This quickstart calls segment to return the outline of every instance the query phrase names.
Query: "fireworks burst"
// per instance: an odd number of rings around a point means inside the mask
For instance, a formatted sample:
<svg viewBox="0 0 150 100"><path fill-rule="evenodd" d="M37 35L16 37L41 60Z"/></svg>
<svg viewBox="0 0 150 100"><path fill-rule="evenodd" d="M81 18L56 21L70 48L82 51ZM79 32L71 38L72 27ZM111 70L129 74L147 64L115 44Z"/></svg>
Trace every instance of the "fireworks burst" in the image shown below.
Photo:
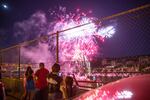
<svg viewBox="0 0 150 100"><path fill-rule="evenodd" d="M68 13L70 14L62 13L65 15L57 15L57 18L58 16L60 20L55 23L54 28L55 32L57 30L63 30L67 29L81 25L86 24L86 25L69 30L64 32L60 33L59 44L60 42L59 50L60 48L60 60L67 61L77 61L75 60L82 61L88 61L92 60L92 57L97 54L100 47L96 44L95 39L96 38L98 38L102 43L105 39L106 38L111 38L114 33L115 33L115 29L114 26L112 26L102 27L100 23L98 24L95 23L96 18L86 16L88 15L84 13L77 9L76 11L76 15L75 13ZM66 9L62 7L61 6L61 11L65 12Z"/></svg>
<svg viewBox="0 0 150 100"><path fill-rule="evenodd" d="M100 21L93 17L89 17L89 14L93 11L89 11L87 14L80 11L82 10L78 9L73 13L67 13L66 8L64 7L59 7L59 10L55 11L51 11L50 15L55 17L56 20L49 23L45 15L45 13L38 12L32 15L29 19L22 22L15 23L16 35L24 34L23 38L28 38L32 36L28 33L32 33L35 37L40 36L46 33L49 35L54 32L59 31L59 59L60 63L68 62L66 63L68 64L63 66L69 66L86 66L84 67L90 66L89 61L91 61L95 55L99 55L101 47L100 48L99 43L103 43L106 38L111 38L115 32L115 26L112 25L108 26L102 26ZM51 65L55 62L56 46L56 41L54 37L49 37L48 41L44 42L42 41L35 47L26 48L26 47L22 48L22 54L24 57L29 59L35 63L39 62L43 62L48 63ZM45 48L46 49L44 53L42 54L41 49L41 48ZM40 57L43 55L50 56L51 57ZM70 29L68 28L73 28L73 29L65 31L61 31L63 30ZM72 27L80 26L81 24L81 27L74 28ZM74 62L75 64L73 65L70 63ZM34 57L35 55L39 57ZM43 59L38 59L41 58ZM49 60L46 59L48 58Z"/></svg>

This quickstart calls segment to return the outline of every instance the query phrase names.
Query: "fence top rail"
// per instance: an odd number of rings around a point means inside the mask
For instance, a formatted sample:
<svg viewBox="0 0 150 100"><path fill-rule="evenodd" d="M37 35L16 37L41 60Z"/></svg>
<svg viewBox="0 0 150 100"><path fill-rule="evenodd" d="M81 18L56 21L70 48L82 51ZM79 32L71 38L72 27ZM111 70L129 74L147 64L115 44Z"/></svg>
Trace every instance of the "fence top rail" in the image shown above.
<svg viewBox="0 0 150 100"><path fill-rule="evenodd" d="M80 27L87 25L92 23L93 22L88 22L90 23L87 23L73 27L63 30L58 31L51 33L48 35L46 35L39 37L36 38L31 40L19 43L13 46L11 46L7 48L1 49L0 52L3 52L7 50L13 48L17 47L21 48L19 47L26 43L31 43L43 38L55 35L58 33L64 32L67 31ZM150 7L150 4L148 4L135 8L125 11L115 14L105 17L102 18L96 21L98 23L101 21L107 20L111 20L110 19L124 15L138 11L143 9L148 8Z"/></svg>

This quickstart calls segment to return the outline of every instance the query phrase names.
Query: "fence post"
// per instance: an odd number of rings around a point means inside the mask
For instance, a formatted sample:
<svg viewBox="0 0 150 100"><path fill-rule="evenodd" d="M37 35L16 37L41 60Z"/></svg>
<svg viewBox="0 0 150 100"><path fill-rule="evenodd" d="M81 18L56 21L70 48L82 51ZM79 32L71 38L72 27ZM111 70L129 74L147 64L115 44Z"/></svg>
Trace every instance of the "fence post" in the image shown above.
<svg viewBox="0 0 150 100"><path fill-rule="evenodd" d="M17 80L19 94L18 95L20 100L21 98L21 91L22 93L21 88L21 77L20 73L21 75L20 69L21 65L20 67L21 63L21 44L19 44L18 50L19 48L18 52L19 51L18 57L19 55L18 60L19 60L18 63L18 79L19 77L18 82Z"/></svg>
<svg viewBox="0 0 150 100"><path fill-rule="evenodd" d="M2 53L0 48L0 81L2 78Z"/></svg>
<svg viewBox="0 0 150 100"><path fill-rule="evenodd" d="M59 32L57 30L56 37L56 63L59 63Z"/></svg>
<svg viewBox="0 0 150 100"><path fill-rule="evenodd" d="M21 60L20 53L20 46L21 48L20 44L18 50L19 48L19 53L18 57L19 55L18 60L19 60L18 63L18 76L20 80L20 58Z"/></svg>

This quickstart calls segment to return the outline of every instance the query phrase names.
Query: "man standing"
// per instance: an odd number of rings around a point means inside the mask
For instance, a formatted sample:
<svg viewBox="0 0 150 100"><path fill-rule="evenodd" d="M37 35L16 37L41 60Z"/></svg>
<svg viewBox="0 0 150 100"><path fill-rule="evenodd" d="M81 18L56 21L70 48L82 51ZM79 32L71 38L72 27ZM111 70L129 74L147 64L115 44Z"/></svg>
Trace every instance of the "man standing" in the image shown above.
<svg viewBox="0 0 150 100"><path fill-rule="evenodd" d="M44 63L40 63L39 65L40 69L39 69L35 72L36 84L36 91L37 89L35 96L35 100L48 100L48 87L47 80L46 79L49 73L49 71L45 68Z"/></svg>
<svg viewBox="0 0 150 100"><path fill-rule="evenodd" d="M49 100L61 100L62 98L62 93L60 89L60 85L63 81L63 79L60 75L59 77L60 65L56 63L52 66L52 71L48 76L47 80L49 85Z"/></svg>

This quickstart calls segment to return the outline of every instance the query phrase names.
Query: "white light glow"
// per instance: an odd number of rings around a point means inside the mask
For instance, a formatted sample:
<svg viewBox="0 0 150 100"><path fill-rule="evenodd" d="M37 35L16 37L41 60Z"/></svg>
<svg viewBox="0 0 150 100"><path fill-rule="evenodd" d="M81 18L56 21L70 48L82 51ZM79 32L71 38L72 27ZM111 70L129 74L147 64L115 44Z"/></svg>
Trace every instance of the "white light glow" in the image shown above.
<svg viewBox="0 0 150 100"><path fill-rule="evenodd" d="M2 4L2 6L4 9L8 9L8 6L6 4Z"/></svg>
<svg viewBox="0 0 150 100"><path fill-rule="evenodd" d="M106 38L110 38L114 35L115 31L115 30L114 26L109 26L105 28L100 28L102 29L98 30L98 34L102 36L104 38L105 37Z"/></svg>
<svg viewBox="0 0 150 100"><path fill-rule="evenodd" d="M116 92L116 97L119 99L128 99L132 98L133 93L130 91L125 90L125 91Z"/></svg>

